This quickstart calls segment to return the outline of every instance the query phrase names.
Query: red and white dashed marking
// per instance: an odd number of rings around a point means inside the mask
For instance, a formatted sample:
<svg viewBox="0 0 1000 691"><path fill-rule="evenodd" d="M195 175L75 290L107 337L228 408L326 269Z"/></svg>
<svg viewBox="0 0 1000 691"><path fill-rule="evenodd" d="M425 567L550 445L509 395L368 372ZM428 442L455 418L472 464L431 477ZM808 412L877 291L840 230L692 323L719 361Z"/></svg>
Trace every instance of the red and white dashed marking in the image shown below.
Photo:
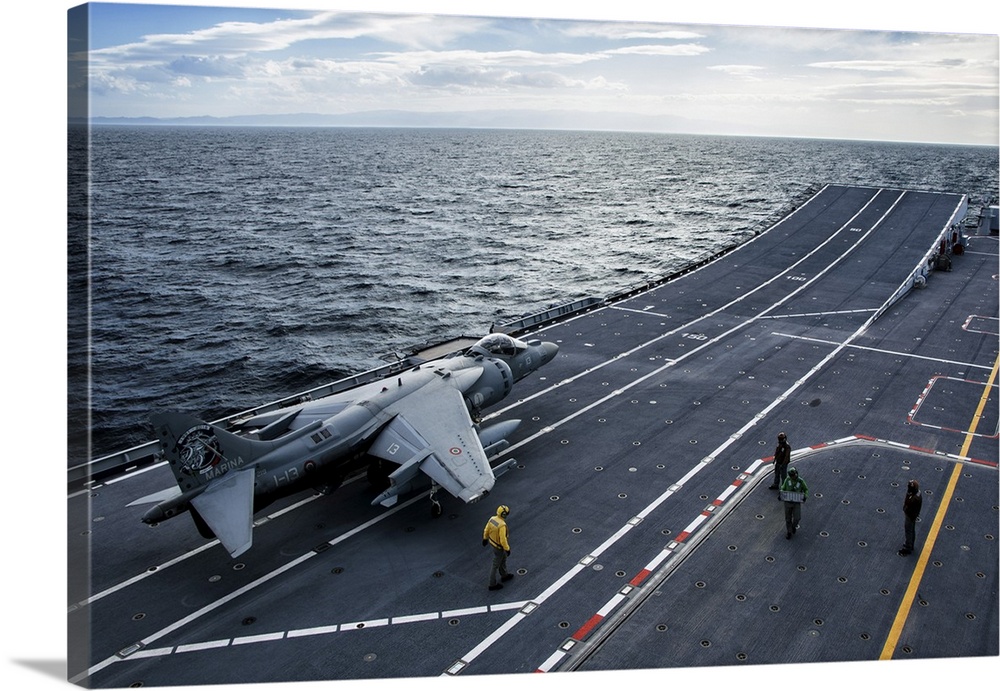
<svg viewBox="0 0 1000 691"><path fill-rule="evenodd" d="M1000 335L1000 329L991 331L982 329L976 329L970 328L972 323L976 320L981 320L985 322L991 321L996 322L1000 321L997 317L976 315L970 315L962 327L963 330L973 333L978 333L992 335Z"/></svg>
<svg viewBox="0 0 1000 691"><path fill-rule="evenodd" d="M954 381L981 386L985 384L983 382L940 375L933 376L919 396L913 407L907 416L907 420L912 424L940 430L965 434L970 432L965 430L920 422L915 417L936 383L940 380ZM997 434L984 434L972 433L973 436L989 438L997 438Z"/></svg>
<svg viewBox="0 0 1000 691"><path fill-rule="evenodd" d="M112 663L236 646L257 644L305 637L347 633L368 628L391 626L516 610L511 618L445 671L446 675L456 675L581 572L596 561L600 555L616 543L709 463L728 445L724 445L690 470L687 474L564 574L533 600L513 602L445 611L411 614L359 622L352 622L156 648L137 644L126 649L91 670L96 671ZM715 514L763 467L769 469L773 458L769 456L755 461L742 472L669 543L635 574L628 584L621 588L557 650L550 655L535 671L542 673L552 671L560 664L576 645L580 644L642 584L654 573ZM840 446L860 444L881 446L997 468L996 462L961 456L864 435L852 436L799 449L793 452L793 460L798 461L817 452Z"/></svg>
<svg viewBox="0 0 1000 691"><path fill-rule="evenodd" d="M597 627L626 600L633 590L640 585L675 553L678 547L698 531L746 482L749 478L763 466L771 462L773 457L756 460L743 472L714 500L707 506L664 548L656 555L621 589L609 600L582 626L573 634L571 638L535 670L541 673L551 671L565 658L576 644L584 641L590 634Z"/></svg>
<svg viewBox="0 0 1000 691"><path fill-rule="evenodd" d="M641 585L675 553L680 546L688 540L763 466L769 467L773 460L773 456L756 460L743 472L712 502L696 517L664 548L656 555L629 581L628 585L618 591L565 642L535 670L539 673L546 673L556 668L577 645L585 641L596 628L627 599L633 590ZM894 448L958 461L976 463L996 468L998 463L950 454L864 435L854 435L847 437L810 446L792 453L796 461L817 452L841 446L860 444L884 445Z"/></svg>

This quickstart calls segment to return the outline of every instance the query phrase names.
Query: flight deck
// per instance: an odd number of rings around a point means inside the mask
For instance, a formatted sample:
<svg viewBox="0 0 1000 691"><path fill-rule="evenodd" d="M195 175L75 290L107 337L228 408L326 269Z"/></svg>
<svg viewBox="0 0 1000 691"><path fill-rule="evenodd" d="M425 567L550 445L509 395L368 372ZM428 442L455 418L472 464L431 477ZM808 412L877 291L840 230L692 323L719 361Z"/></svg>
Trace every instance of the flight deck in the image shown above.
<svg viewBox="0 0 1000 691"><path fill-rule="evenodd" d="M377 493L360 475L329 494L300 493L255 516L253 548L235 559L183 517L148 527L130 501L174 484L164 463L70 494L70 563L90 576L70 581L70 630L86 632L89 649L70 653L70 679L93 688L221 683L426 677L893 659L994 656L998 655L998 353L998 236L962 231L964 195L830 184L766 231L708 263L622 299L596 302L521 335L559 344L557 357L524 379L482 422L522 420L511 446L491 461L516 461L484 500L470 504L442 496L443 515L433 518L426 492L406 497L390 509L370 505ZM810 488L798 531L787 539L783 503L770 487L776 434L787 433L795 466ZM481 543L483 525L501 503L510 506L511 580L499 591L487 590L491 554ZM923 501L913 554L902 557L904 492L910 479L919 480Z"/></svg>

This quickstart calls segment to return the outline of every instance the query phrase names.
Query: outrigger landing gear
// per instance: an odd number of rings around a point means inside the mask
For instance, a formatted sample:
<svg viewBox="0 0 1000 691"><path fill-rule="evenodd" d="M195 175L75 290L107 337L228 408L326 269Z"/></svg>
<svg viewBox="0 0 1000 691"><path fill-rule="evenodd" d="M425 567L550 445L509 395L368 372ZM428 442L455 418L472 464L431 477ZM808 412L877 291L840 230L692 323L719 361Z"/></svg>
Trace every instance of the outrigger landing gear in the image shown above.
<svg viewBox="0 0 1000 691"><path fill-rule="evenodd" d="M436 495L439 488L435 483L430 492L429 497L432 504L431 509L431 515L433 518L437 518L441 516L443 511L440 501L437 499Z"/></svg>

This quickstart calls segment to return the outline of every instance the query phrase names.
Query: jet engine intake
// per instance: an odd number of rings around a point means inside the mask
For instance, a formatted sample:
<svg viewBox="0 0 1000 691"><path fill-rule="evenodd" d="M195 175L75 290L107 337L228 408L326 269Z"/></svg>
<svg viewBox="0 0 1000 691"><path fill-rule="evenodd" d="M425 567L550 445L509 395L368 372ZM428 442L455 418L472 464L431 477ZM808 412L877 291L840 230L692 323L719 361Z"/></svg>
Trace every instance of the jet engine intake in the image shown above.
<svg viewBox="0 0 1000 691"><path fill-rule="evenodd" d="M496 359L484 361L482 374L472 386L465 391L465 396L474 410L481 410L502 400L511 392L514 382L514 378L510 366L502 360Z"/></svg>

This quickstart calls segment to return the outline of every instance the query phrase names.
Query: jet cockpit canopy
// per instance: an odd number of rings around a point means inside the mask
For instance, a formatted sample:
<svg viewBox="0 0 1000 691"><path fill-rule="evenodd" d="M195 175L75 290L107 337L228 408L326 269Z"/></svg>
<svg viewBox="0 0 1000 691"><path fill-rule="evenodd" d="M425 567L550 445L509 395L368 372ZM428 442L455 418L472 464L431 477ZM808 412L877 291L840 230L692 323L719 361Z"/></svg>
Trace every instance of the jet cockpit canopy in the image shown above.
<svg viewBox="0 0 1000 691"><path fill-rule="evenodd" d="M506 334L498 333L494 333L483 338L470 348L470 354L482 354L494 357L511 357L516 355L527 349L527 343Z"/></svg>

